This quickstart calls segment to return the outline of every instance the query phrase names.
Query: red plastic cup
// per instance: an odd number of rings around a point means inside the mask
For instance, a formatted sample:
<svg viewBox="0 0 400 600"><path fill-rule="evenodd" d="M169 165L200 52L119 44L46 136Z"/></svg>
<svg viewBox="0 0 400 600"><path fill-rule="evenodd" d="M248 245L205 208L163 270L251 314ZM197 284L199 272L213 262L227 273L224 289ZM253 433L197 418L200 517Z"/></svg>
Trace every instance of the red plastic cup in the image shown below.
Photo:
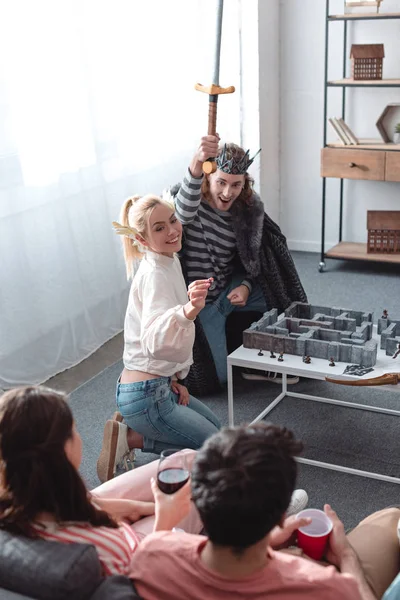
<svg viewBox="0 0 400 600"><path fill-rule="evenodd" d="M320 560L324 554L327 545L328 539L333 527L332 521L327 516L324 512L318 509L306 509L299 512L296 516L297 519L302 518L311 518L312 520L311 524L307 526L299 528L297 532L298 546L311 558L315 560Z"/></svg>

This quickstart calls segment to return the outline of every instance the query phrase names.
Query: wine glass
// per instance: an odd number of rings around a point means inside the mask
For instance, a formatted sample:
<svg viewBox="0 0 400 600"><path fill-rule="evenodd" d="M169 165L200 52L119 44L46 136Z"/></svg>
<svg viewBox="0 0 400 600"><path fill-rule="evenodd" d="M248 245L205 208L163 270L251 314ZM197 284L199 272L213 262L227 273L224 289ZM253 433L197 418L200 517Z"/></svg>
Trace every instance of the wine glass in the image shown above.
<svg viewBox="0 0 400 600"><path fill-rule="evenodd" d="M190 475L185 454L176 449L169 449L161 452L158 468L157 479L158 488L165 494L172 494L179 490L189 479Z"/></svg>

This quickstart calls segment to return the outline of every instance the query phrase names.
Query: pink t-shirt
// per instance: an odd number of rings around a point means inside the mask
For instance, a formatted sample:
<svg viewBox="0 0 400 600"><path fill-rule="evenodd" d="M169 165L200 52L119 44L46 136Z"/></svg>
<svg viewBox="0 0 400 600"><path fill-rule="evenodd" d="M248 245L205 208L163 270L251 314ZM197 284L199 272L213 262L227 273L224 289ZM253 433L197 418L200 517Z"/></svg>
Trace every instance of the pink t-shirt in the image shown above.
<svg viewBox="0 0 400 600"><path fill-rule="evenodd" d="M269 551L270 560L263 569L249 576L239 579L228 579L209 569L202 562L200 556L202 549L207 541L206 537L182 533L160 532L148 536L141 543L135 555L130 576L134 581L139 594L147 600L202 600L208 599L217 600L264 600L267 596L269 600L361 600L356 581L349 575L341 575L332 566L324 567L302 558L282 552Z"/></svg>

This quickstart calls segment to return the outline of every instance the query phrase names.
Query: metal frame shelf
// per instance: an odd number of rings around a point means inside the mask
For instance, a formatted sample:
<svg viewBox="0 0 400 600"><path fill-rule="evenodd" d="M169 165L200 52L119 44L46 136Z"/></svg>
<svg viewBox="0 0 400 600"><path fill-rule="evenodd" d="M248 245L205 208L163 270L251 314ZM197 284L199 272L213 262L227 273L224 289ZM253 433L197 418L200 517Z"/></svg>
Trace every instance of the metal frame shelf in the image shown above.
<svg viewBox="0 0 400 600"><path fill-rule="evenodd" d="M381 88L400 88L400 79L392 80L369 81L365 82L350 80L346 78L347 56L347 44L348 22L371 20L400 20L400 13L363 14L335 15L329 15L330 0L326 0L325 37L324 82L324 113L323 136L323 148L328 147L327 140L327 122L328 90L331 88L342 88L342 107L341 116L345 121L346 107L346 94L347 88L368 88L372 87ZM343 22L343 48L342 79L335 81L328 81L328 69L329 31L330 23ZM330 250L334 252L325 252L326 201L326 177L322 177L322 208L321 231L321 251L319 267L319 271L323 272L325 268L325 257L343 260L353 260L352 258L344 256L342 252L335 251L342 242L343 226L343 200L344 192L343 179L340 179L339 236L339 244ZM354 258L354 260L368 260L368 256L362 257L360 256ZM389 262L400 262L400 255L398 260L390 260ZM361 146L351 146L354 148L363 148L362 144ZM387 262L387 258L383 257L382 262Z"/></svg>

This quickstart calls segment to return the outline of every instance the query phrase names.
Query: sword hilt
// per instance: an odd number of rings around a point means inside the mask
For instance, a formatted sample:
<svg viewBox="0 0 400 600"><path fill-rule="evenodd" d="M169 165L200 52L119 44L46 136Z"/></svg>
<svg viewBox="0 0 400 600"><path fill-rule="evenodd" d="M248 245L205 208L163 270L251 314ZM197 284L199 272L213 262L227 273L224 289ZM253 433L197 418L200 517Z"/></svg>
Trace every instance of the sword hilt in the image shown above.
<svg viewBox="0 0 400 600"><path fill-rule="evenodd" d="M216 135L217 109L217 96L210 96L209 104L208 117L208 135ZM203 163L202 168L204 173L209 175L217 170L217 167L215 158L211 158Z"/></svg>
<svg viewBox="0 0 400 600"><path fill-rule="evenodd" d="M235 92L235 88L234 86L230 86L226 88L223 88L217 85L213 84L209 86L205 86L199 83L198 83L196 84L195 85L195 89L204 93L206 93L210 95L214 95L227 94Z"/></svg>
<svg viewBox="0 0 400 600"><path fill-rule="evenodd" d="M214 84L208 87L198 83L195 86L195 90L210 94L209 95L208 128L208 135L216 135L217 109L218 95L232 93L235 91L235 87L231 86L224 88ZM215 172L217 168L215 159L209 159L203 163L202 169L205 174L210 174Z"/></svg>

